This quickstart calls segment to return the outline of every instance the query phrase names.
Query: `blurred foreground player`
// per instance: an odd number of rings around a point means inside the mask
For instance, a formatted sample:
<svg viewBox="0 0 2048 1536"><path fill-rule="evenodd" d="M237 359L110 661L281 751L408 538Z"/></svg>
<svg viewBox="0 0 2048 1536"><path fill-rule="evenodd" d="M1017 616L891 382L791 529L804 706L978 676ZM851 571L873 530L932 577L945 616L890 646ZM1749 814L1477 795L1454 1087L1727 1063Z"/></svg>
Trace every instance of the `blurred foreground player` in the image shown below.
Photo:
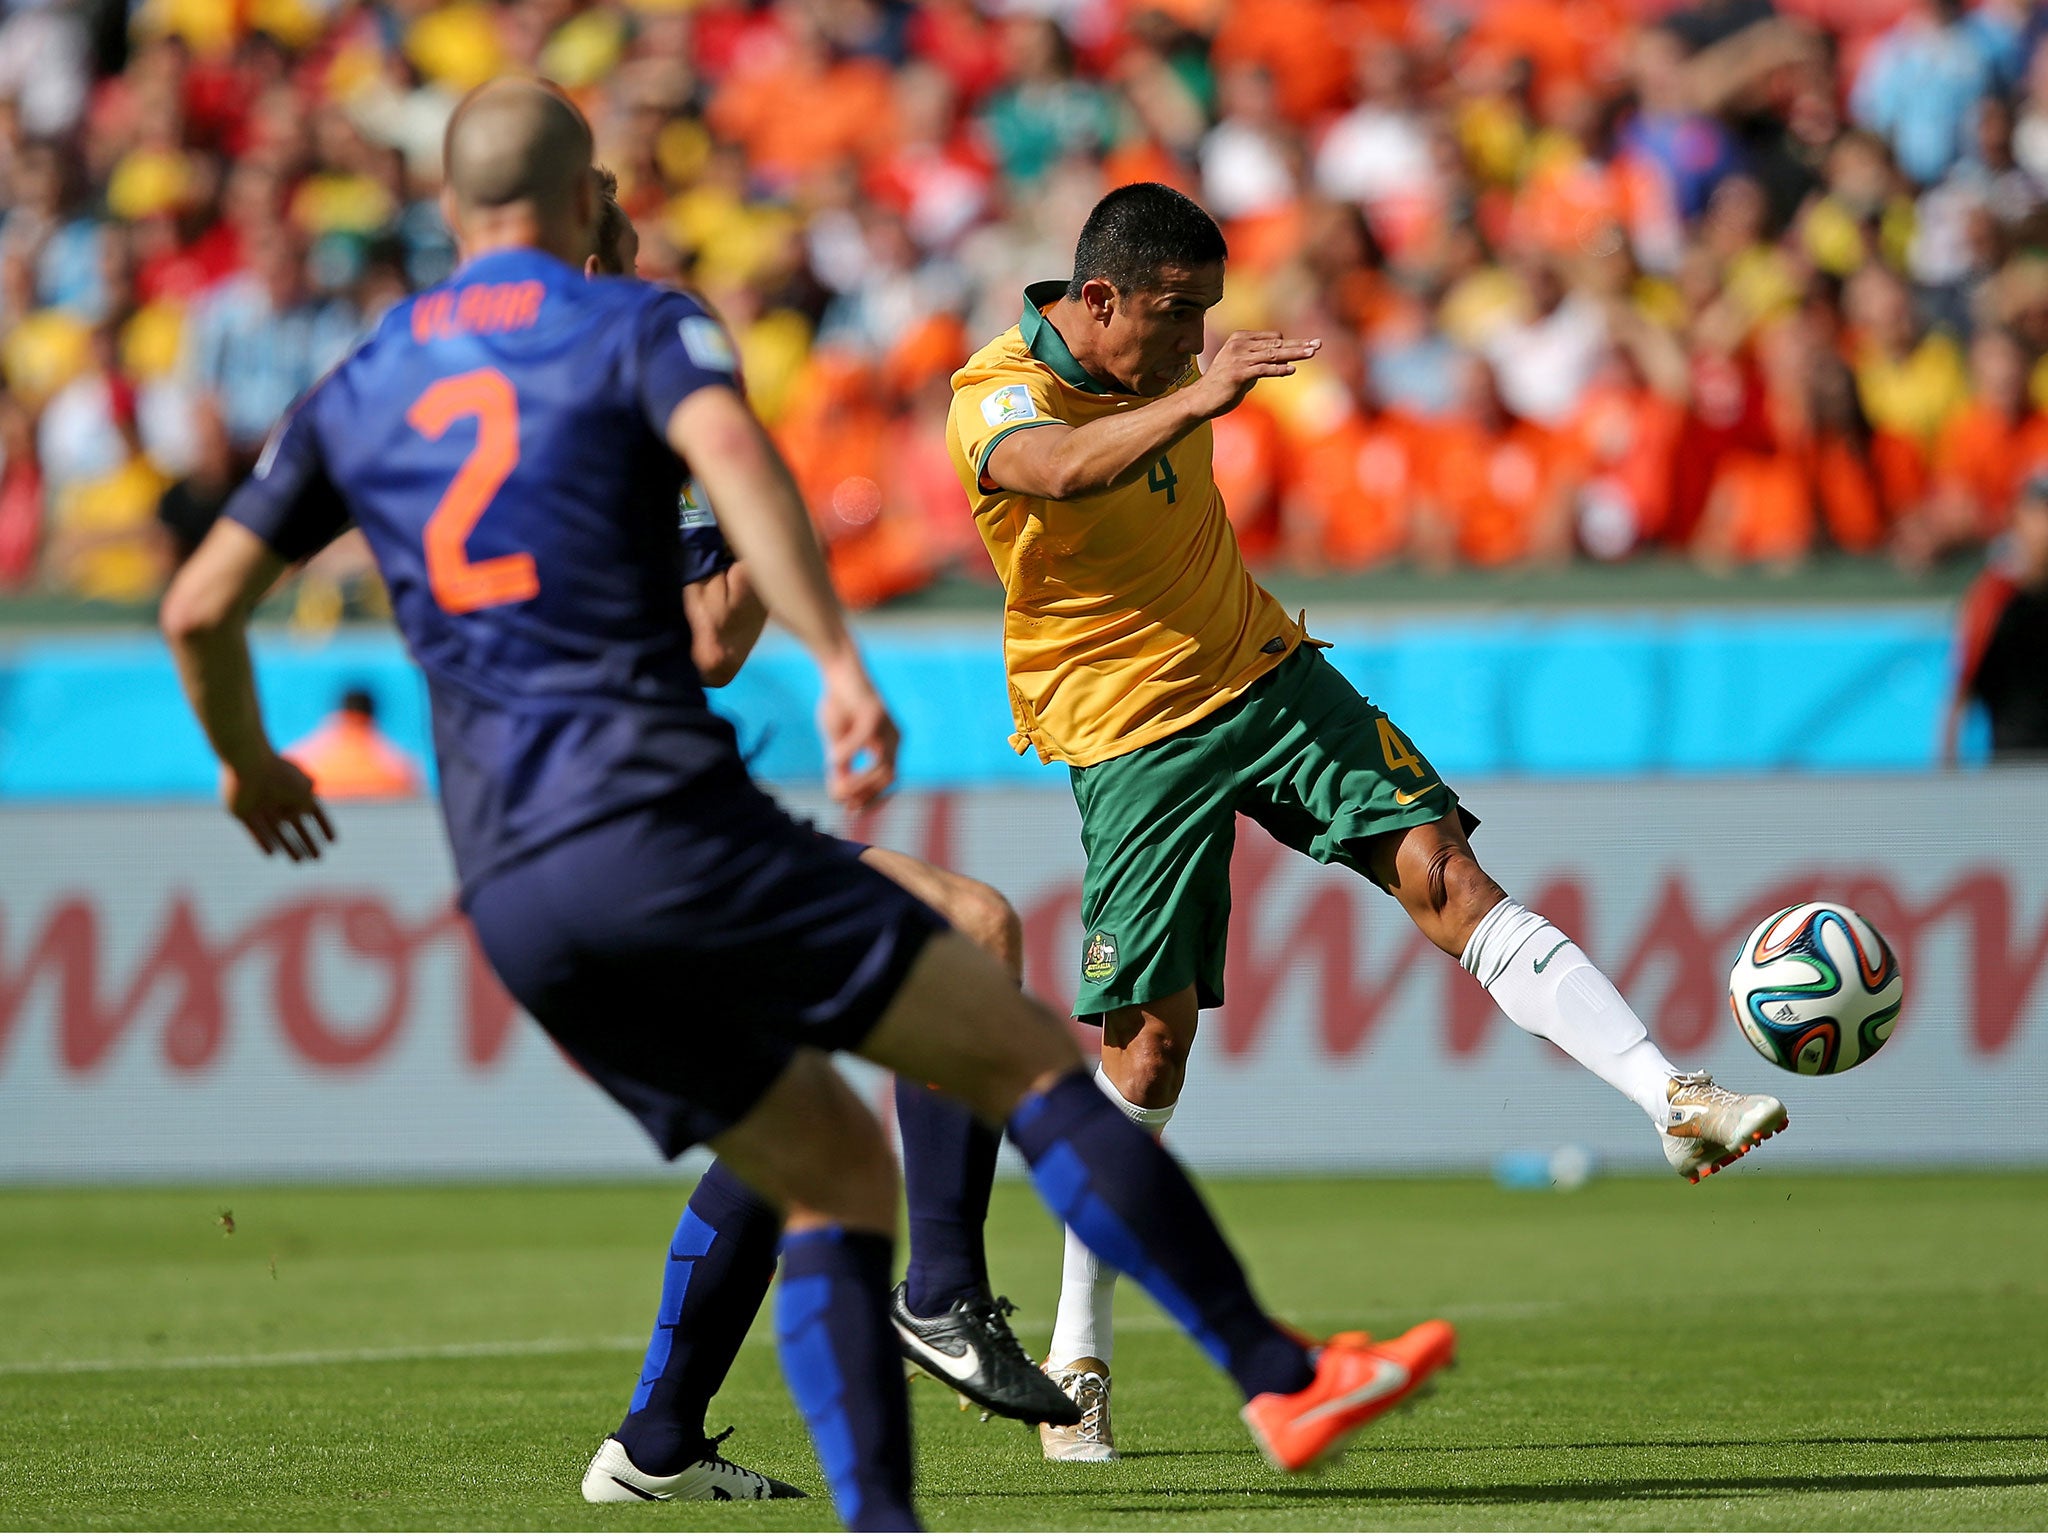
<svg viewBox="0 0 2048 1536"><path fill-rule="evenodd" d="M1291 374L1321 343L1257 331L1229 335L1204 373L1205 317L1223 298L1226 248L1219 228L1197 204L1162 184L1135 184L1105 195L1083 225L1070 278L1027 287L1020 323L984 347L955 375L947 446L1006 593L1005 664L1017 727L1013 746L1068 765L1086 852L1079 1014L1103 1026L1101 1088L1133 1122L1156 1135L1173 1115L1201 1009L1221 1006L1231 899L1229 871L1239 813L1316 861L1348 867L1393 896L1422 933L1476 976L1515 1024L1552 1042L1628 1097L1647 1115L1673 1168L1695 1183L1786 1125L1785 1107L1772 1096L1735 1094L1669 1063L1617 990L1568 936L1509 897L1478 864L1467 838L1476 823L1422 753L1320 654L1322 647L1248 574L1215 482L1211 420L1234 409L1262 378ZM1049 1459L1103 1461L1115 1454L1108 1405L1114 1272L1089 1242L1071 1234L1048 1368L1085 1410L1080 1427L1042 1431Z"/></svg>
<svg viewBox="0 0 2048 1536"><path fill-rule="evenodd" d="M734 386L730 341L691 299L637 282L584 279L598 206L589 127L560 94L535 82L499 80L468 96L448 125L443 203L465 262L452 280L393 308L371 339L301 401L166 598L161 621L194 708L224 766L224 800L263 851L315 858L333 832L306 779L270 746L253 686L245 626L255 603L284 570L354 522L366 535L432 699L443 807L467 912L499 978L587 1074L635 1115L669 1157L703 1141L787 1216L777 1320L782 1365L844 1520L855 1529L915 1529L907 1401L888 1309L896 1174L882 1130L829 1062L839 1048L954 1094L1011 1135L1049 1207L1109 1262L1138 1279L1240 1389L1254 1441L1281 1468L1305 1469L1448 1362L1455 1341L1448 1325L1429 1321L1382 1345L1355 1334L1310 1347L1265 1316L1207 1210L1176 1163L1098 1093L1058 1018L1014 989L995 962L904 891L785 815L746 777L731 728L708 709L691 657L672 507L688 472L701 482L772 612L818 661L828 789L844 806L865 806L892 781L896 732L851 639L788 473Z"/></svg>
<svg viewBox="0 0 2048 1536"><path fill-rule="evenodd" d="M591 1459L581 1483L590 1503L802 1497L802 1490L726 1459L704 1421L768 1292L782 1234L782 1214L716 1161L693 1192L668 1246L656 1325L627 1414ZM895 1097L910 1233L908 1275L892 1294L892 1315L907 1359L985 1409L1029 1423L1077 1423L1080 1411L1032 1362L1008 1325L1009 1302L991 1291L983 1233L1001 1137L957 1101L914 1082L898 1080ZM706 687L721 687L738 673L761 635L768 614L744 564L737 561L694 485L686 485L678 512L684 601L695 667ZM1014 984L1022 984L1022 936L1016 912L993 887L903 853L834 840L930 906L998 961ZM616 178L599 168L600 210L589 276L630 276L637 262L637 234L615 199Z"/></svg>
<svg viewBox="0 0 2048 1536"><path fill-rule="evenodd" d="M1943 730L1942 758L1949 765L1957 761L1962 723L1972 704L1983 706L1989 722L1991 760L2001 763L2048 760L2048 476L2038 475L2028 481L2016 501L2008 534L1995 546L1989 568L1975 580L1963 599L1958 629L1956 678Z"/></svg>

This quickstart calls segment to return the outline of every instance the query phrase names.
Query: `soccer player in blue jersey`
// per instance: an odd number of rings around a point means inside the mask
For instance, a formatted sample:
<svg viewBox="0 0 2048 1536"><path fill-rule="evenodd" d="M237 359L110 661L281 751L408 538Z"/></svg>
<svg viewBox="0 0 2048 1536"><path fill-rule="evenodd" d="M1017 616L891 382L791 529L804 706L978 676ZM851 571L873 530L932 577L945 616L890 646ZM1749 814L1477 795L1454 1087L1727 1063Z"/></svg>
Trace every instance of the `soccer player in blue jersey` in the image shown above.
<svg viewBox="0 0 2048 1536"><path fill-rule="evenodd" d="M855 1529L915 1529L907 1400L888 1310L896 1171L880 1126L830 1064L840 1049L956 1095L1012 1137L1050 1209L1107 1261L1143 1285L1239 1388L1252 1438L1277 1466L1305 1469L1448 1362L1451 1329L1431 1321L1385 1343L1345 1334L1313 1347L1271 1321L1179 1164L1100 1094L1059 1018L1012 987L996 963L906 892L787 816L748 779L730 728L708 709L691 657L672 507L686 473L700 481L770 610L818 661L828 790L852 808L871 802L893 779L896 731L850 635L789 474L735 387L729 341L691 299L638 282L583 278L597 207L589 127L561 94L536 82L499 80L467 97L447 129L444 206L465 262L448 282L395 307L363 346L301 400L165 598L161 621L192 705L223 765L223 799L263 851L312 858L334 833L305 776L276 754L260 715L246 638L248 614L281 574L353 522L368 538L407 644L428 678L444 815L466 906L486 956L511 993L671 1157L701 1141L786 1214L776 1321L782 1366L844 1521Z"/></svg>
<svg viewBox="0 0 2048 1536"><path fill-rule="evenodd" d="M722 1163L715 1162L696 1187L669 1243L656 1325L627 1414L589 1462L580 1485L588 1502L801 1497L801 1490L727 1459L706 1432L705 1416L765 1298L776 1266L783 1217ZM1009 1302L991 1291L983 1235L1000 1138L959 1102L918 1083L898 1081L895 1097L910 1234L909 1272L892 1294L892 1316L906 1359L989 1411L1029 1423L1074 1424L1081 1411L1028 1356L1008 1325ZM766 607L694 485L686 485L679 511L683 596L696 668L706 687L721 687L739 672L763 630ZM903 853L845 841L847 850L921 899L998 960L1013 983L1022 983L1022 938L1017 914L993 887ZM616 178L599 168L600 211L589 275L630 276L637 262L637 235L615 199Z"/></svg>

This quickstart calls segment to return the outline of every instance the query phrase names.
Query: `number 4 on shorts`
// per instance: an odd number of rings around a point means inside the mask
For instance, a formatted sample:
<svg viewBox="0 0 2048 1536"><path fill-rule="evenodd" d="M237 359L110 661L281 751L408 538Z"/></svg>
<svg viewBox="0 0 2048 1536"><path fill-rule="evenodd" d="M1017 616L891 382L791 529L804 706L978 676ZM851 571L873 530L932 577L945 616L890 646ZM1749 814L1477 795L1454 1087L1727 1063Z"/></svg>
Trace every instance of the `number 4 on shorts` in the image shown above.
<svg viewBox="0 0 2048 1536"><path fill-rule="evenodd" d="M1383 755L1390 771L1396 769L1405 769L1418 778L1425 776L1426 771L1418 756L1385 716L1379 716L1376 722Z"/></svg>

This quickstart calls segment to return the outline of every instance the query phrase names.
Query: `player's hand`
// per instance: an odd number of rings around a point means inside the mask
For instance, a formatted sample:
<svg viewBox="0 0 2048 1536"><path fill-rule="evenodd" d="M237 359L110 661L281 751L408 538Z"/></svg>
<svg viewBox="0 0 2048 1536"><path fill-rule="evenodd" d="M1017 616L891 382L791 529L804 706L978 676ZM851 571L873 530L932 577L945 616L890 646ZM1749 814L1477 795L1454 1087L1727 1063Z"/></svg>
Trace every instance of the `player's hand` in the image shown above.
<svg viewBox="0 0 2048 1536"><path fill-rule="evenodd" d="M265 855L282 852L295 862L320 857L323 837L328 844L337 837L325 811L314 794L312 781L304 771L287 759L273 753L245 769L223 768L222 796L229 813L242 823Z"/></svg>
<svg viewBox="0 0 2048 1536"><path fill-rule="evenodd" d="M1272 331L1238 331L1229 335L1194 388L1203 392L1204 415L1212 417L1227 412L1240 403L1259 379L1294 374L1295 364L1314 356L1322 345L1321 338L1293 339Z"/></svg>
<svg viewBox="0 0 2048 1536"><path fill-rule="evenodd" d="M824 666L824 691L818 707L818 720L827 758L827 788L833 800L852 813L863 810L885 792L894 781L899 731L856 654L846 661Z"/></svg>

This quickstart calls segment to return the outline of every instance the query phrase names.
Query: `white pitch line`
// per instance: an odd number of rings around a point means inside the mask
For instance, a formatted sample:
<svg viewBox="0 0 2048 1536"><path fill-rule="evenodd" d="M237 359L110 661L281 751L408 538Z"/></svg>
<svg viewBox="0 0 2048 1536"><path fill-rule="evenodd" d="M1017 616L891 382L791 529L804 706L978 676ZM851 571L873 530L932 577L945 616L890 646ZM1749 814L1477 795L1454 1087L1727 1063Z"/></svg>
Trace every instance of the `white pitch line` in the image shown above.
<svg viewBox="0 0 2048 1536"><path fill-rule="evenodd" d="M280 1352L260 1354L216 1354L151 1358L0 1362L0 1376L42 1376L139 1371L251 1370L349 1364L556 1355L590 1352L638 1352L645 1348L645 1339L617 1336L605 1338L516 1340ZM1562 1302L1533 1300L1516 1302L1479 1302L1447 1305L1436 1309L1454 1319L1530 1317L1564 1310ZM1122 1332L1176 1332L1178 1325L1164 1317L1145 1315L1118 1322ZM1335 1312L1295 1313L1297 1322L1340 1323L1353 1319ZM1027 1334L1048 1328L1052 1320L1019 1314L1018 1322ZM767 1344L764 1339L750 1339L749 1343Z"/></svg>
<svg viewBox="0 0 2048 1536"><path fill-rule="evenodd" d="M153 1358L0 1362L0 1375L49 1375L135 1371L170 1371L228 1369L253 1369L424 1360L558 1355L584 1352L641 1351L646 1340L615 1337L599 1339L546 1339L301 1351L240 1355L222 1354Z"/></svg>

